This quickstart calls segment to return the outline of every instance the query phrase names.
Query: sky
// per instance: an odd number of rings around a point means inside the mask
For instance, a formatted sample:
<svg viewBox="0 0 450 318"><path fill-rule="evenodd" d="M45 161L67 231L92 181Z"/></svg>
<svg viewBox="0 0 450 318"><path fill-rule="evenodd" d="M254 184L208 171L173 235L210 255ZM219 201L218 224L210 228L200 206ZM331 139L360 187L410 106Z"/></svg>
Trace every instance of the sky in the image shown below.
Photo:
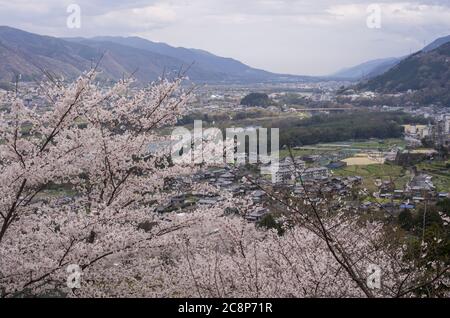
<svg viewBox="0 0 450 318"><path fill-rule="evenodd" d="M280 73L304 75L329 75L340 69L374 59L403 56L420 49L440 36L450 35L450 0L382 1L362 0L130 0L126 1L86 0L0 0L0 25L5 25L44 35L70 37L74 36L89 37L104 35L138 36L154 41L167 43L174 46L202 49L221 56L234 58L254 67ZM67 23L68 18L73 18L74 11L67 11L70 4L76 4L80 10L80 24Z"/></svg>

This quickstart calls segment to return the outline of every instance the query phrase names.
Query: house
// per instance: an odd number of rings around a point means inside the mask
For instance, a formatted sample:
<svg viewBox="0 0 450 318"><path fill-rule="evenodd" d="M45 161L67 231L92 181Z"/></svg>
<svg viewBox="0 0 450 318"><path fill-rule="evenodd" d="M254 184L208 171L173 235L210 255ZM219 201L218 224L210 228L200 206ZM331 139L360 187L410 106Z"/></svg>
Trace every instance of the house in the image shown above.
<svg viewBox="0 0 450 318"><path fill-rule="evenodd" d="M305 194L305 189L301 186L296 186L294 189L293 193L296 195L301 195Z"/></svg>
<svg viewBox="0 0 450 318"><path fill-rule="evenodd" d="M381 194L382 193L390 193L394 192L395 188L395 183L389 180L385 180L387 181L382 181L382 182L379 188Z"/></svg>
<svg viewBox="0 0 450 318"><path fill-rule="evenodd" d="M347 177L348 182L352 185L354 184L358 185L362 184L363 179L362 178L361 176L351 176Z"/></svg>
<svg viewBox="0 0 450 318"><path fill-rule="evenodd" d="M394 198L398 199L403 198L404 194L404 190L394 190Z"/></svg>
<svg viewBox="0 0 450 318"><path fill-rule="evenodd" d="M430 195L434 193L435 188L432 181L432 176L425 174L418 174L420 175L416 175L408 185L407 190L412 193L413 196L418 197L422 197L423 195L430 194Z"/></svg>
<svg viewBox="0 0 450 318"><path fill-rule="evenodd" d="M219 179L218 181L217 179L216 185L220 187L228 187L233 185L233 181L223 180L225 179Z"/></svg>
<svg viewBox="0 0 450 318"><path fill-rule="evenodd" d="M265 191L257 190L251 193L252 202L253 201L255 203L260 203L262 200L266 195Z"/></svg>
<svg viewBox="0 0 450 318"><path fill-rule="evenodd" d="M233 185L235 178L233 174L229 172L226 172L219 175L217 181L216 180L216 185L220 187L228 187L232 185Z"/></svg>
<svg viewBox="0 0 450 318"><path fill-rule="evenodd" d="M184 203L186 199L186 195L184 194L180 194L182 195L175 196L170 199L170 203L173 205L179 205Z"/></svg>
<svg viewBox="0 0 450 318"><path fill-rule="evenodd" d="M395 162L395 161L397 157L398 151L397 149L393 149L389 152L384 153L384 157L385 161Z"/></svg>
<svg viewBox="0 0 450 318"><path fill-rule="evenodd" d="M312 163L317 161L320 160L320 156L318 155L306 155L308 156L304 156L303 155L302 160L308 163Z"/></svg>
<svg viewBox="0 0 450 318"><path fill-rule="evenodd" d="M207 198L203 199L200 199L197 203L199 204L197 205L204 206L211 206L217 203L217 199L211 198Z"/></svg>
<svg viewBox="0 0 450 318"><path fill-rule="evenodd" d="M220 176L221 179L233 180L234 179L234 175L229 172L227 172L221 175Z"/></svg>
<svg viewBox="0 0 450 318"><path fill-rule="evenodd" d="M245 218L249 221L252 222L257 222L261 221L263 217L269 213L268 209L260 207L257 208L248 214L247 214Z"/></svg>

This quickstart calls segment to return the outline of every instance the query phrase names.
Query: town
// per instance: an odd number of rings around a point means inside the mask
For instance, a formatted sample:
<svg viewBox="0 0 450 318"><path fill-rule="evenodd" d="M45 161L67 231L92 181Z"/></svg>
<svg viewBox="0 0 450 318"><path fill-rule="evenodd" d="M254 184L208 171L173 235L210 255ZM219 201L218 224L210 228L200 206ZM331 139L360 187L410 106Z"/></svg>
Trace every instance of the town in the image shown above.
<svg viewBox="0 0 450 318"><path fill-rule="evenodd" d="M339 198L346 204L358 207L361 213L383 212L388 216L397 217L402 210L408 209L413 210L426 204L432 204L450 196L450 183L449 162L445 160L450 144L450 112L438 107L405 107L371 106L373 112L402 112L423 118L428 124L402 124L402 134L400 138L382 139L354 140L292 147L288 149L286 145L281 145L279 167L273 180L261 173L261 169L268 169L267 159L255 162L254 158L262 159L256 153L246 152L246 162L239 164L224 164L215 168L200 169L193 177L195 181L209 184L231 193L235 196L246 195L250 196L255 204L252 212L244 216L250 222L260 222L267 214L279 215L270 193L286 192L297 198L314 197L323 196L334 202ZM353 112L355 108L329 108L336 100L336 92L344 83L314 83L298 85L288 84L286 86L262 85L255 87L204 87L196 94L187 116L201 112L204 118L220 121L222 112L239 118L240 111L245 112L248 117L253 111L256 120L261 116L277 117L292 116L303 118L336 112ZM157 208L160 213L177 211L181 213L195 209L196 205L204 206L213 205L221 200L220 196L195 193L182 193L172 198L168 205ZM309 105L309 109L298 105L292 106L246 106L239 103L251 89L258 89L267 93L268 98L276 102L285 95ZM252 183L241 182L242 178L251 179ZM363 98L369 98L376 95L365 93ZM255 125L248 128L255 130L262 126ZM172 182L183 184L181 178ZM351 98L362 98L358 95Z"/></svg>

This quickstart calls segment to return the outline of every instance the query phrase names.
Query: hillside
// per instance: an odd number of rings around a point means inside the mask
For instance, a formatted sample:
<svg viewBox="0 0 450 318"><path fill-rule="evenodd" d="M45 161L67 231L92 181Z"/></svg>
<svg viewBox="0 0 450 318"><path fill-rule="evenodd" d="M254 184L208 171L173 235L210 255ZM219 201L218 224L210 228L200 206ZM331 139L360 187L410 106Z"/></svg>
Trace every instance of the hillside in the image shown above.
<svg viewBox="0 0 450 318"><path fill-rule="evenodd" d="M72 77L79 74L80 70L89 68L91 59L99 56L97 52L91 48L59 40L55 38L37 35L6 27L0 27L0 80L5 81L11 80L15 74L21 74L23 80L31 80L35 76L41 74L41 69L47 69L57 71L59 75L66 77Z"/></svg>
<svg viewBox="0 0 450 318"><path fill-rule="evenodd" d="M421 51L407 58L387 72L357 86L359 90L364 90L375 91L383 93L399 93L413 91L411 96L414 101L421 103L431 103L442 104L446 106L450 106L450 43L447 43L431 51Z"/></svg>

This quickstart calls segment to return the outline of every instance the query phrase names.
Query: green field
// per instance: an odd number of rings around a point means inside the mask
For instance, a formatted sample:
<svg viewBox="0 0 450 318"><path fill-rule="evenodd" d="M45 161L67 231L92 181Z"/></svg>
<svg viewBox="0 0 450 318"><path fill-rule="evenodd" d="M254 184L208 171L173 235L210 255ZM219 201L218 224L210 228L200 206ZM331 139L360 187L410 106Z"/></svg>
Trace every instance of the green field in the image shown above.
<svg viewBox="0 0 450 318"><path fill-rule="evenodd" d="M386 151L396 146L402 148L406 145L404 140L399 138L392 138L390 139L386 139L382 140L378 139L373 139L362 141L341 142L333 143L326 143L315 145L318 147L330 148L343 149L357 149L366 150L370 149L377 150Z"/></svg>
<svg viewBox="0 0 450 318"><path fill-rule="evenodd" d="M363 186L371 192L376 191L375 180L380 179L383 181L387 181L392 180L395 184L397 189L403 189L408 182L410 181L411 177L411 173L401 167L396 165L384 164L378 165L356 166L350 166L340 169L333 171L334 176L340 176L344 177L349 176L361 176L363 179Z"/></svg>
<svg viewBox="0 0 450 318"><path fill-rule="evenodd" d="M351 143L351 147L353 148L368 149L379 149L385 151L386 151L396 146L396 147L405 148L406 144L404 140L396 138L396 139L374 140L367 141L363 142L357 142Z"/></svg>
<svg viewBox="0 0 450 318"><path fill-rule="evenodd" d="M396 138L397 139L388 139L382 140L374 139L363 141L335 142L337 143L323 143L301 147L300 149L292 150L293 156L318 155L342 151L348 151L353 153L362 152L369 150L382 151L389 151L391 148L396 147L404 148L405 144L404 140ZM280 158L282 159L289 156L289 149L284 149L280 151Z"/></svg>
<svg viewBox="0 0 450 318"><path fill-rule="evenodd" d="M292 150L293 157L310 155L316 154L320 154L321 153L314 150L305 149L301 149L299 150ZM290 153L288 149L282 149L284 150L280 150L279 155L280 159L283 159L287 157L290 157Z"/></svg>

